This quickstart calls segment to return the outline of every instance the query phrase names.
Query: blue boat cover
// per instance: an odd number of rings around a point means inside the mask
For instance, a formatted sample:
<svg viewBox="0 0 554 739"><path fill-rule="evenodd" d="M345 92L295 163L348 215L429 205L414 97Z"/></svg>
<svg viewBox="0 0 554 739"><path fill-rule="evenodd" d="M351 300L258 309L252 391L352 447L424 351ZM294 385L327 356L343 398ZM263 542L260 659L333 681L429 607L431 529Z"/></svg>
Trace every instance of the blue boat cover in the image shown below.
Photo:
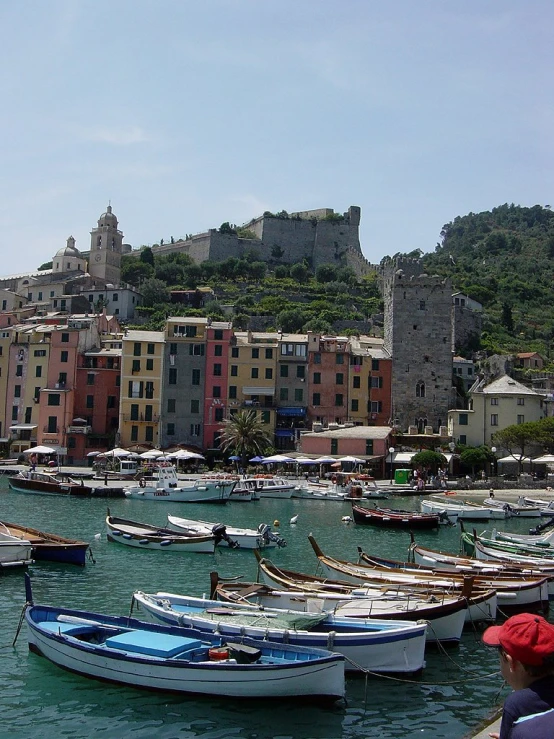
<svg viewBox="0 0 554 739"><path fill-rule="evenodd" d="M181 652L202 647L202 643L200 640L168 634L158 633L151 631L134 630L108 637L105 642L107 647L158 657L171 657Z"/></svg>

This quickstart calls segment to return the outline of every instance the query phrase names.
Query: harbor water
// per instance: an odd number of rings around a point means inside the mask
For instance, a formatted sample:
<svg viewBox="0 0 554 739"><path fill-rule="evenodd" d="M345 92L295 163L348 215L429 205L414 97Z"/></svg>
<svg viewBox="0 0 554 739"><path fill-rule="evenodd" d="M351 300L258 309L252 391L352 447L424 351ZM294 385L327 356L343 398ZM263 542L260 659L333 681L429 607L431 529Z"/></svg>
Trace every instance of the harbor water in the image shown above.
<svg viewBox="0 0 554 739"><path fill-rule="evenodd" d="M0 578L1 660L0 683L0 736L12 739L65 738L216 739L232 737L239 739L293 738L350 739L384 738L411 739L422 737L457 739L468 735L493 714L506 695L498 670L496 651L481 646L479 634L467 631L458 648L427 650L426 667L420 676L409 679L370 676L348 677L346 703L334 705L297 703L293 701L241 701L177 696L128 689L79 677L59 669L40 656L28 652L25 625L12 647L25 600L23 571L5 571ZM256 562L253 552L219 548L214 555L135 550L107 541L104 523L108 504L112 514L163 526L169 513L247 527L279 521L279 531L287 542L286 548L266 550L272 560L282 567L316 574L317 560L306 537L312 532L324 552L338 558L356 560L358 546L380 555L405 560L409 545L409 533L344 523L341 519L350 512L348 503L296 499L233 503L222 506L176 504L125 499L71 498L10 492L6 478L0 476L0 518L4 520L91 542L92 557L84 568L43 563L30 566L35 602L122 615L129 614L133 590L164 591L201 595L209 592L209 572L216 571L223 577L239 576L245 580L256 580ZM418 532L416 540L434 548L458 552L460 531L455 527L443 527L437 532ZM417 498L394 498L388 502L393 508L417 507ZM533 522L511 519L504 528L526 532ZM296 524L289 523L293 516L299 516Z"/></svg>

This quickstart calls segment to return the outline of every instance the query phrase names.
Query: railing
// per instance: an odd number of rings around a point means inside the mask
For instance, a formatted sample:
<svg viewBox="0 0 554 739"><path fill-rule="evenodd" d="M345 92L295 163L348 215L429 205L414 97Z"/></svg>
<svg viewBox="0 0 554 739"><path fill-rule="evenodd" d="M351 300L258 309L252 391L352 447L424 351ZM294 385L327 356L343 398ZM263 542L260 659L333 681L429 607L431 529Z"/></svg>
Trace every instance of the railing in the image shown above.
<svg viewBox="0 0 554 739"><path fill-rule="evenodd" d="M43 427L43 433L48 434L59 434L60 429L58 428L60 427L49 427L48 425Z"/></svg>

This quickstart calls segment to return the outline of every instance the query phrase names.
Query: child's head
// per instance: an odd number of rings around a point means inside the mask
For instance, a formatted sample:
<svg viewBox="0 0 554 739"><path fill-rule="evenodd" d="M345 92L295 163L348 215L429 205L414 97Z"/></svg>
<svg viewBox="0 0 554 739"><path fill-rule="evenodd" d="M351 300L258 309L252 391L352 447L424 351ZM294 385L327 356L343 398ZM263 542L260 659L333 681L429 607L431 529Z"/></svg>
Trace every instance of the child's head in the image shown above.
<svg viewBox="0 0 554 739"><path fill-rule="evenodd" d="M490 646L499 647L507 655L520 663L531 676L538 677L554 672L554 626L540 616L528 613L524 613L513 616L500 626L491 626L484 633L482 638L484 643Z"/></svg>

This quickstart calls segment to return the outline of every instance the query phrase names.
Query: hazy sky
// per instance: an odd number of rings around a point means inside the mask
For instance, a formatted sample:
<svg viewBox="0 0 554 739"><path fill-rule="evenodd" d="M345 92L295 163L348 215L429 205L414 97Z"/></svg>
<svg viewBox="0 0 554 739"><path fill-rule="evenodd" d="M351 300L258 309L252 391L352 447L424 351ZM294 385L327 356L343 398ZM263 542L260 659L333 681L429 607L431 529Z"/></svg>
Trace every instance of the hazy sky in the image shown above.
<svg viewBox="0 0 554 739"><path fill-rule="evenodd" d="M0 120L0 274L23 272L49 260L72 234L81 250L89 249L90 231L110 200L126 242L136 247L207 230L227 221L240 225L267 210L276 212L328 207L342 213L351 205L362 206L361 246L372 263L400 251L434 250L443 225L459 215L487 210L506 202L529 206L553 202L554 111L553 107L554 3L548 0L248 0L19 0L0 4L0 80L3 102Z"/></svg>

